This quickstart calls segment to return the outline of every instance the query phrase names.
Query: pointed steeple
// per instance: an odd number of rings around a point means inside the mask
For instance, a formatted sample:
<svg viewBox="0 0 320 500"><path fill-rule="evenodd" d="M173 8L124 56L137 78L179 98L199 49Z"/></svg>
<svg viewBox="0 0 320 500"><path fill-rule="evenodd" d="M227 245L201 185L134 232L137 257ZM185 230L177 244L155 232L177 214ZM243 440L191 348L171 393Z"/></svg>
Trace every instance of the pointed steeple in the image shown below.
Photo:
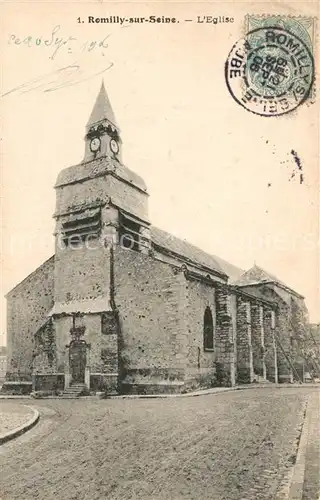
<svg viewBox="0 0 320 500"><path fill-rule="evenodd" d="M113 111L104 85L104 81L102 81L101 87L94 106L88 122L86 127L89 127L94 124L103 120L107 120L116 127L117 127L115 116Z"/></svg>

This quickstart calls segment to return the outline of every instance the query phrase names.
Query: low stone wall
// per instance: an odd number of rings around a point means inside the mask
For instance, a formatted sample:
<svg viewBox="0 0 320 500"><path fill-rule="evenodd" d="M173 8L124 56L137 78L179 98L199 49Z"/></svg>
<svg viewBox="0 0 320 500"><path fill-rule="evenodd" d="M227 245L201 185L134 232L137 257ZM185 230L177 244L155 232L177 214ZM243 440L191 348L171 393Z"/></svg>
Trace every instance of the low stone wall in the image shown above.
<svg viewBox="0 0 320 500"><path fill-rule="evenodd" d="M90 392L104 392L111 395L119 393L118 384L118 374L90 374Z"/></svg>
<svg viewBox="0 0 320 500"><path fill-rule="evenodd" d="M143 395L170 394L179 394L183 391L184 387L184 383L175 383L171 384L121 384L121 390L122 394Z"/></svg>
<svg viewBox="0 0 320 500"><path fill-rule="evenodd" d="M31 393L32 391L32 381L29 382L25 381L5 381L1 388L0 394L9 395L27 395Z"/></svg>
<svg viewBox="0 0 320 500"><path fill-rule="evenodd" d="M64 389L65 378L64 374L37 374L33 376L33 390L36 391L46 390L47 391L59 391Z"/></svg>

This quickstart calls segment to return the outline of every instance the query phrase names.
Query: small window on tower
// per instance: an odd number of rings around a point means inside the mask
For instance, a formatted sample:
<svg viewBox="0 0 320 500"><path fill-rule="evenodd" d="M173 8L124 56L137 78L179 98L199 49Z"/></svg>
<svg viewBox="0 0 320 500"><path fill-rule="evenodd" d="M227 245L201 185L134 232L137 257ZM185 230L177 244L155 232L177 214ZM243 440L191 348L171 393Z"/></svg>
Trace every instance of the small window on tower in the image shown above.
<svg viewBox="0 0 320 500"><path fill-rule="evenodd" d="M118 318L116 314L112 311L109 311L101 314L101 331L103 335L113 335L118 333Z"/></svg>

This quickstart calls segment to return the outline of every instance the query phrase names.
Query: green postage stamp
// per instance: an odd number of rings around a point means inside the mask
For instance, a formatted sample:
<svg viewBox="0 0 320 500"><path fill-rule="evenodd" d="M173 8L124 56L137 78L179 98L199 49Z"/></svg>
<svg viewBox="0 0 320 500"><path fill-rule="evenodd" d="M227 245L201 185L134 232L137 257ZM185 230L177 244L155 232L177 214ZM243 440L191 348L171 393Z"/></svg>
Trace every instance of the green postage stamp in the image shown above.
<svg viewBox="0 0 320 500"><path fill-rule="evenodd" d="M225 73L228 89L235 100L250 112L266 117L277 116L291 112L308 100L312 99L315 69L314 64L314 50L316 33L315 28L315 19L308 17L272 16L265 16L247 15L245 21L245 35L232 48L227 59L225 67Z"/></svg>

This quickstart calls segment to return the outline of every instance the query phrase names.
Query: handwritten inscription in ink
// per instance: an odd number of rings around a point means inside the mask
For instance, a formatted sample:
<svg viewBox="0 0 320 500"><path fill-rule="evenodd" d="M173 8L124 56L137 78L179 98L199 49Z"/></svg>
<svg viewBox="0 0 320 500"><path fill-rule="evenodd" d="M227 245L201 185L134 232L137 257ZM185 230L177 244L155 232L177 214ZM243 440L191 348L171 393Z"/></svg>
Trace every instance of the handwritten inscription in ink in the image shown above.
<svg viewBox="0 0 320 500"><path fill-rule="evenodd" d="M107 41L111 34L109 34L98 40L86 40L84 43L80 41L75 37L71 36L62 36L60 33L62 26L58 25L53 28L51 34L47 37L38 37L29 35L22 37L13 33L9 35L8 44L18 46L22 45L30 48L35 47L40 47L48 49L50 53L49 59L55 59L57 55L62 49L66 51L70 54L77 52L83 52L100 51L103 56L103 50L109 46Z"/></svg>
<svg viewBox="0 0 320 500"><path fill-rule="evenodd" d="M0 95L1 98L14 93L22 94L33 91L49 92L58 90L66 87L75 85L88 80L98 75L101 75L113 67L113 63L109 62L100 68L95 68L94 72L85 68L81 68L79 64L75 63L58 69L48 74L32 79L17 86Z"/></svg>

